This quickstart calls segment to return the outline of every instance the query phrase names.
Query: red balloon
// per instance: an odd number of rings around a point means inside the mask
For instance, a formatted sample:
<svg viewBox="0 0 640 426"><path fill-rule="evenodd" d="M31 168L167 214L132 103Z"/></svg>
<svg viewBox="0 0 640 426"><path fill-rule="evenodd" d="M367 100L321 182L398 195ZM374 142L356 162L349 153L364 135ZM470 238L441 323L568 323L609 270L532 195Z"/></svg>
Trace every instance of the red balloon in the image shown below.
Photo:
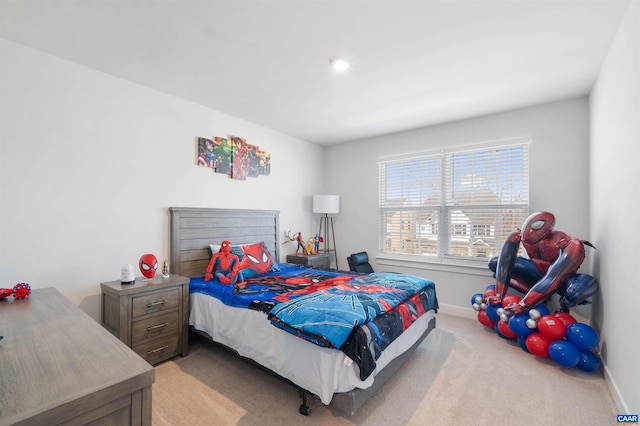
<svg viewBox="0 0 640 426"><path fill-rule="evenodd" d="M553 315L542 315L537 322L537 326L540 333L552 341L557 340L564 338L566 331L566 326L561 320L557 318Z"/></svg>
<svg viewBox="0 0 640 426"><path fill-rule="evenodd" d="M489 297L497 295L495 289L491 288L492 289L487 289L483 294L483 299L487 299Z"/></svg>
<svg viewBox="0 0 640 426"><path fill-rule="evenodd" d="M562 321L566 328L569 325L577 322L577 321L573 316L568 313L564 312L559 312L554 314L554 317L558 318L561 322Z"/></svg>
<svg viewBox="0 0 640 426"><path fill-rule="evenodd" d="M536 332L527 336L525 343L527 348L529 352L537 356L544 357L549 357L549 347L552 341L540 333Z"/></svg>
<svg viewBox="0 0 640 426"><path fill-rule="evenodd" d="M506 307L513 303L514 304L516 304L520 302L522 298L520 296L516 295L506 295L502 300L502 307Z"/></svg>
<svg viewBox="0 0 640 426"><path fill-rule="evenodd" d="M500 321L498 323L498 328L500 332L505 337L509 339L516 338L518 337L516 333L510 328L508 322Z"/></svg>
<svg viewBox="0 0 640 426"><path fill-rule="evenodd" d="M494 325L494 323L488 316L485 310L479 310L478 313L478 321L483 325L489 327L493 329Z"/></svg>

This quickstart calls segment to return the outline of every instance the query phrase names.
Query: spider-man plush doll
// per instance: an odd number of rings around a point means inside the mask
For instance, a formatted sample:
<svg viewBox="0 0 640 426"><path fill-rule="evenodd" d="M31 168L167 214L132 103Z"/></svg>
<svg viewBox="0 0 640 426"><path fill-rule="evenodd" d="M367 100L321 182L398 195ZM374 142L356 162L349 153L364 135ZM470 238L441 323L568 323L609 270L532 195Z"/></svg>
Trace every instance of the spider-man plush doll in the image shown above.
<svg viewBox="0 0 640 426"><path fill-rule="evenodd" d="M232 253L231 250L232 244L228 241L222 241L220 252L213 254L206 270L205 281L208 281L215 278L223 284L235 284L238 279L239 273L239 264L240 262L238 256Z"/></svg>

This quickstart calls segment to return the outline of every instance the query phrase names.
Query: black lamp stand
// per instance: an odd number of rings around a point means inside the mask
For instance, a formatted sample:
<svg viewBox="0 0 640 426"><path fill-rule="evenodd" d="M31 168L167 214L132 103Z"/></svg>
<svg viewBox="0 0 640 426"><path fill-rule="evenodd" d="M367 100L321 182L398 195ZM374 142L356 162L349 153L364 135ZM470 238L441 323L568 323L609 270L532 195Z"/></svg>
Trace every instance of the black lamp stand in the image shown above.
<svg viewBox="0 0 640 426"><path fill-rule="evenodd" d="M335 236L333 224L333 218L329 217L326 212L321 218L320 222L320 226L318 234L320 236L322 236L323 224L324 226L324 247L323 252L328 253L331 251L328 237L329 227L331 228L332 239L333 245L333 251L335 256L336 264L336 269L339 270L337 253L335 240Z"/></svg>

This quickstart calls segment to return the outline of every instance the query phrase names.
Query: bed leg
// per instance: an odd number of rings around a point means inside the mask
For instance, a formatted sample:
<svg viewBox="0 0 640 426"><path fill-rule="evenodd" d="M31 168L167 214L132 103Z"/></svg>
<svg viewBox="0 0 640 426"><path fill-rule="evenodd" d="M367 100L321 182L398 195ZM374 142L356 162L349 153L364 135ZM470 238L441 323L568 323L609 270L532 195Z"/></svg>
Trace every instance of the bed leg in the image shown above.
<svg viewBox="0 0 640 426"><path fill-rule="evenodd" d="M307 403L307 393L304 389L300 388L298 388L298 392L300 396L302 399L302 403L299 408L300 415L301 414L306 416L310 415L311 411Z"/></svg>

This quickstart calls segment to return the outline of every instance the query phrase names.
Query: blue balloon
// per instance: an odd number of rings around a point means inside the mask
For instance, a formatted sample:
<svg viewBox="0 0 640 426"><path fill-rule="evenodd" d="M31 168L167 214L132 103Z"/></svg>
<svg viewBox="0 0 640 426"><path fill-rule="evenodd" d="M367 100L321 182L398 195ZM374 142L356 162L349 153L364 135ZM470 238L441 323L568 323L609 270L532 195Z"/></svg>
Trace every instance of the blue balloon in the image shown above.
<svg viewBox="0 0 640 426"><path fill-rule="evenodd" d="M568 341L561 339L552 342L549 347L549 355L555 362L561 366L571 368L577 366L581 358L578 348Z"/></svg>
<svg viewBox="0 0 640 426"><path fill-rule="evenodd" d="M476 298L479 297L482 299L483 295L482 293L477 293L473 295L471 299L471 305L475 304L476 302Z"/></svg>
<svg viewBox="0 0 640 426"><path fill-rule="evenodd" d="M545 304L540 304L536 306L533 308L537 310L540 312L541 316L548 315L550 314L550 312L548 308Z"/></svg>
<svg viewBox="0 0 640 426"><path fill-rule="evenodd" d="M565 338L570 342L576 346L579 350L590 350L596 347L599 341L599 337L596 331L590 326L586 324L577 322L567 326Z"/></svg>
<svg viewBox="0 0 640 426"><path fill-rule="evenodd" d="M495 289L496 287L496 285L494 284L487 286L485 290L486 292L486 290Z"/></svg>
<svg viewBox="0 0 640 426"><path fill-rule="evenodd" d="M589 372L594 372L599 370L601 363L599 357L592 352L584 350L580 350L580 360L577 366L581 370Z"/></svg>
<svg viewBox="0 0 640 426"><path fill-rule="evenodd" d="M519 345L525 352L530 353L530 352L526 345L526 336L519 336L517 339L517 341Z"/></svg>
<svg viewBox="0 0 640 426"><path fill-rule="evenodd" d="M568 280L567 283L558 290L558 294L562 296L559 301L562 307L567 309L572 308L579 304L584 304L586 300L597 292L599 288L597 280L592 276L585 274L576 274Z"/></svg>
<svg viewBox="0 0 640 426"><path fill-rule="evenodd" d="M496 311L497 309L501 307L501 305L487 305L486 309L486 313L489 318L495 322L497 322L500 318Z"/></svg>
<svg viewBox="0 0 640 426"><path fill-rule="evenodd" d="M521 337L525 337L534 332L536 330L529 328L526 324L526 322L529 318L528 314L519 314L512 316L509 320L509 326L513 332L517 335Z"/></svg>

